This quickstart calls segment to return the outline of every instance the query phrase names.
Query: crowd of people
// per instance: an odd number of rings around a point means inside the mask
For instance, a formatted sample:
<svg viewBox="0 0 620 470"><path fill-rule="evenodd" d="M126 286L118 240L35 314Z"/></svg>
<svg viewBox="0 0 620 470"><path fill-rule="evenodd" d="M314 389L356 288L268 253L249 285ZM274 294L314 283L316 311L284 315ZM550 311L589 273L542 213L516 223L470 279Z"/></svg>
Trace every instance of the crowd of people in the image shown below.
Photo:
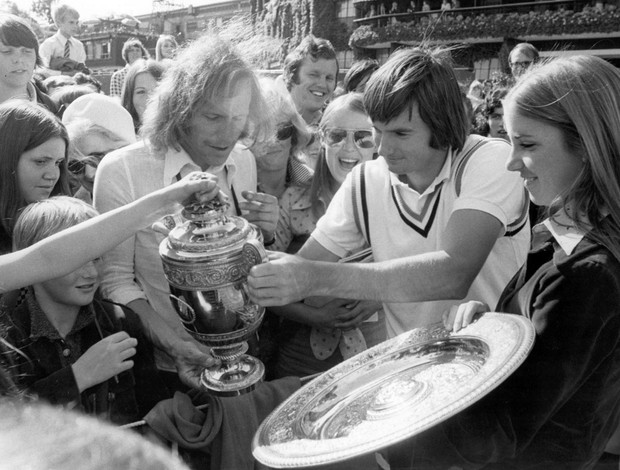
<svg viewBox="0 0 620 470"><path fill-rule="evenodd" d="M620 72L601 58L577 56L541 63L534 47L523 42L510 53L511 79L472 83L466 93L457 81L448 50L419 47L398 49L382 65L371 59L354 63L339 86L337 54L329 40L308 36L286 57L281 78L260 78L233 43L209 34L181 47L172 36L161 36L153 60L139 40L129 40L122 49L126 66L113 75L109 97L90 76L77 34L78 11L58 3L52 12L59 32L40 45L27 23L11 14L0 14L0 259L0 384L2 422L13 422L19 414L39 416L56 413L40 403L88 414L120 426L135 423L169 400L198 400L201 370L217 363L207 348L188 333L171 303L158 248L165 235L159 222L190 199L227 201L227 213L243 217L260 229L270 260L251 269L248 281L251 299L268 310L251 351L265 361L272 407L300 384L288 381L322 372L365 349L407 331L442 321L455 332L491 310L521 315L533 321L537 337L533 352L504 385L457 416L383 453L391 468L619 468L614 434L620 423L620 250ZM208 439L180 454L195 468L222 465ZM176 428L165 434L143 430L166 445L187 445ZM66 414L62 421L107 436L110 428L75 424L75 414ZM249 441L242 441L234 458L251 462ZM120 462L129 450L121 446L108 457ZM181 468L184 464L172 458L160 468ZM24 444L29 432L14 435L16 447ZM193 423L205 418L196 408ZM36 79L42 69L50 76Z"/></svg>

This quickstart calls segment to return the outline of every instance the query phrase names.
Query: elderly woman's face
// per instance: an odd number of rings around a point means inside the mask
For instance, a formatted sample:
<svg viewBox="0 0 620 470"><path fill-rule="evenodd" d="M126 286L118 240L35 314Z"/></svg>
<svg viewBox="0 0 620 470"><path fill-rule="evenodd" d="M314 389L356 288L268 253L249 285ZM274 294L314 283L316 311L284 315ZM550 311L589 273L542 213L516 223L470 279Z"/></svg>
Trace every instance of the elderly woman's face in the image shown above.
<svg viewBox="0 0 620 470"><path fill-rule="evenodd" d="M293 124L289 121L282 120L277 125L273 133L268 139L256 142L252 145L251 149L256 158L257 166L260 170L275 171L285 169L288 163L292 148L292 137L296 130Z"/></svg>
<svg viewBox="0 0 620 470"><path fill-rule="evenodd" d="M325 151L327 165L333 177L338 183L342 183L350 171L358 164L364 161L371 160L375 151L375 146L371 120L367 115L343 108L333 112L329 117L327 122L323 125L322 140Z"/></svg>

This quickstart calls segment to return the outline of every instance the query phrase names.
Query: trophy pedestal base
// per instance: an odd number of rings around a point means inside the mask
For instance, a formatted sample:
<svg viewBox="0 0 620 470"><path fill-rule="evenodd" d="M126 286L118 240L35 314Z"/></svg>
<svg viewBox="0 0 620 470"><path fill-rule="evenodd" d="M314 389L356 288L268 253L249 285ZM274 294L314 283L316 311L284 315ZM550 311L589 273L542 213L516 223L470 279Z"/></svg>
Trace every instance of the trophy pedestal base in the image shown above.
<svg viewBox="0 0 620 470"><path fill-rule="evenodd" d="M201 376L201 384L206 390L215 395L222 396L237 396L251 391L255 389L258 383L262 382L264 376L265 370L263 363L259 360L251 356L243 354L233 362L222 362L220 367L212 369L206 369Z"/></svg>

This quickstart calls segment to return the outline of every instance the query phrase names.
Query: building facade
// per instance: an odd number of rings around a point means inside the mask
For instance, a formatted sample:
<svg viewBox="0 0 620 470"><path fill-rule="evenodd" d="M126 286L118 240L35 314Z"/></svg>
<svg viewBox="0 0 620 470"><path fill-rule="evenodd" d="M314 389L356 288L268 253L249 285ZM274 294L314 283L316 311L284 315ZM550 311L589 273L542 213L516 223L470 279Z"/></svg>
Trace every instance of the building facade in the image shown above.
<svg viewBox="0 0 620 470"><path fill-rule="evenodd" d="M459 73L466 79L486 79L495 71L508 72L508 51L518 42L527 41L535 44L543 56L582 53L598 55L620 66L620 0L546 0L527 1L507 0L217 0L205 5L176 6L169 0L154 0L152 11L135 17L139 22L133 26L121 21L107 20L85 29L80 38L85 44L87 52L87 65L94 70L112 71L125 65L119 53L125 40L132 36L139 37L152 53L159 34L173 34L181 44L221 25L235 17L251 17L263 32L283 41L283 56L287 47L294 47L308 32L329 39L336 47L341 68L345 69L359 57L372 57L382 62L399 46L421 44L459 46L455 54Z"/></svg>

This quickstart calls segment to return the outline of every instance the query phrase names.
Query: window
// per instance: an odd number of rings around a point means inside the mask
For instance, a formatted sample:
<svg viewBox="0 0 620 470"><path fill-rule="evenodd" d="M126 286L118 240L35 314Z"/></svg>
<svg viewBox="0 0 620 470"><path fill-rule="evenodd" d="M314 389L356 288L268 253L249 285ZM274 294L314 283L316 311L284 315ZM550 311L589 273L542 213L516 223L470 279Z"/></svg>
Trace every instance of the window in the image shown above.
<svg viewBox="0 0 620 470"><path fill-rule="evenodd" d="M110 57L110 43L108 42L106 42L101 44L101 59L109 59Z"/></svg>

